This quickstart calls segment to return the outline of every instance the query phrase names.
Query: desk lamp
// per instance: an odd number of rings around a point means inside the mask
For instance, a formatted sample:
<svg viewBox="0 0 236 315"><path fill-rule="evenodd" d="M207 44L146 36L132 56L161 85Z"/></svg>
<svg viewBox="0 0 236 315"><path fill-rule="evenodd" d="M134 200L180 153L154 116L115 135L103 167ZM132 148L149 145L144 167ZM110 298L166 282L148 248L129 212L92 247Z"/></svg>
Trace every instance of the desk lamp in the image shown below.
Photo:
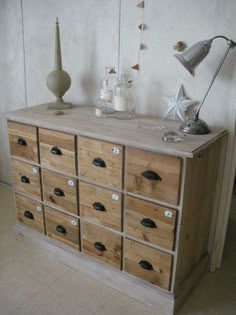
<svg viewBox="0 0 236 315"><path fill-rule="evenodd" d="M220 69L224 62L227 56L230 49L235 47L236 43L232 40L231 40L224 36L216 36L211 39L200 41L192 46L187 50L181 54L176 54L174 55L181 63L190 73L190 74L194 76L196 66L201 63L208 54L210 50L213 41L218 38L222 38L226 40L227 44L227 48L215 72L208 88L203 98L195 112L193 118L188 119L184 121L180 127L180 131L191 134L200 135L207 134L211 132L206 122L200 119L199 118L199 113L202 106L216 78Z"/></svg>

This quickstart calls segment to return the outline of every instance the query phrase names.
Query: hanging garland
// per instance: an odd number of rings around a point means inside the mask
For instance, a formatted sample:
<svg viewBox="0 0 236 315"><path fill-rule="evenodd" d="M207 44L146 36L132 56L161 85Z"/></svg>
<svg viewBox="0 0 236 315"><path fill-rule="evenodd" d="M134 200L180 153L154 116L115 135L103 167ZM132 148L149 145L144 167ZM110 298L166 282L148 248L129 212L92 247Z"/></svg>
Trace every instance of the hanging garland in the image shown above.
<svg viewBox="0 0 236 315"><path fill-rule="evenodd" d="M146 45L143 44L143 32L145 29L146 28L144 22L144 15L145 1L141 1L135 6L137 7L141 9L142 9L142 13L141 24L139 24L138 28L140 31L140 39L139 43L137 59L137 63L130 68L137 71L138 71L138 73L136 79L134 79L137 80L139 76L140 65L141 53L142 50L146 49ZM130 82L135 81L133 80L131 80Z"/></svg>

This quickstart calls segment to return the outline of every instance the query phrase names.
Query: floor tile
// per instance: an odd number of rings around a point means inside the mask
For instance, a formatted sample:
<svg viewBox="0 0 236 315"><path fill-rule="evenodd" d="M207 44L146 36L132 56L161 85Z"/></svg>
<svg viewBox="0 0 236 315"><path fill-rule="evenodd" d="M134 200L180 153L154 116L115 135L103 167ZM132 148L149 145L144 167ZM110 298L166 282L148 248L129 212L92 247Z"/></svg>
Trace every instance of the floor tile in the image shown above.
<svg viewBox="0 0 236 315"><path fill-rule="evenodd" d="M14 230L14 225L7 230L3 232L0 232L0 259L7 263L12 262L10 261L15 261L21 256L25 255L25 254L29 248L28 244L24 242L20 236L16 234ZM31 247L30 252L32 249Z"/></svg>
<svg viewBox="0 0 236 315"><path fill-rule="evenodd" d="M78 303L91 312L94 312L110 298L114 295L117 291L102 284L97 281L90 278L76 271L70 271L65 273L62 277L51 284L50 287L56 291L64 295L71 300Z"/></svg>
<svg viewBox="0 0 236 315"><path fill-rule="evenodd" d="M17 261L10 263L18 270L20 270L30 276L34 280L39 283L43 285L47 285L51 283L62 276L65 272L70 270L70 268L57 261L54 257L46 252L34 252L32 255L32 253L20 256Z"/></svg>
<svg viewBox="0 0 236 315"><path fill-rule="evenodd" d="M12 270L11 272L7 272L1 279L0 284L0 314L3 315L7 314L12 311L18 306L28 301L36 294L44 288L37 283L38 282L33 281L30 277L23 273L20 273L16 270Z"/></svg>
<svg viewBox="0 0 236 315"><path fill-rule="evenodd" d="M5 264L5 262L4 261L0 259L0 271L1 269Z"/></svg>
<svg viewBox="0 0 236 315"><path fill-rule="evenodd" d="M158 310L156 310L137 301L123 294L119 293L117 293L112 297L101 307L94 313L97 315L119 315L123 314L132 315L159 315L157 311Z"/></svg>
<svg viewBox="0 0 236 315"><path fill-rule="evenodd" d="M34 296L31 300L20 307L10 315L35 315L35 311L37 315L93 315L89 311L81 307L78 302L78 300L76 304L64 296L56 292L50 288L45 287L43 291Z"/></svg>
<svg viewBox="0 0 236 315"><path fill-rule="evenodd" d="M24 304L23 306L17 307L12 313L11 311L9 315L45 315L45 314L43 310L38 309L37 305L36 307L32 302L28 302L30 303Z"/></svg>

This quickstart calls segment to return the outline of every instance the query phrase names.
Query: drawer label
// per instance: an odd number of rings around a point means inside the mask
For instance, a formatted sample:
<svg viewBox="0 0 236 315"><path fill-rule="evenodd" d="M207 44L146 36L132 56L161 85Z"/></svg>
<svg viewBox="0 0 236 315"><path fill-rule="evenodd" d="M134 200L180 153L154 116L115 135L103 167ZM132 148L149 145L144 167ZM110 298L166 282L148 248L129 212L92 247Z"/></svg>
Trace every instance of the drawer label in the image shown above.
<svg viewBox="0 0 236 315"><path fill-rule="evenodd" d="M171 211L165 211L165 213L164 213L166 217L171 218L172 218L173 214Z"/></svg>
<svg viewBox="0 0 236 315"><path fill-rule="evenodd" d="M78 225L77 224L77 221L75 220L71 220L71 224L74 226Z"/></svg>
<svg viewBox="0 0 236 315"><path fill-rule="evenodd" d="M36 206L36 210L39 212L43 211L42 210L41 206Z"/></svg>
<svg viewBox="0 0 236 315"><path fill-rule="evenodd" d="M32 173L35 174L39 173L38 172L38 168L34 167L32 169Z"/></svg>
<svg viewBox="0 0 236 315"><path fill-rule="evenodd" d="M118 155L120 153L120 149L116 147L115 146L112 150L112 153L116 155Z"/></svg>
<svg viewBox="0 0 236 315"><path fill-rule="evenodd" d="M68 180L68 185L72 187L75 185L73 180Z"/></svg>
<svg viewBox="0 0 236 315"><path fill-rule="evenodd" d="M112 194L112 199L116 201L119 200L119 196L116 194Z"/></svg>

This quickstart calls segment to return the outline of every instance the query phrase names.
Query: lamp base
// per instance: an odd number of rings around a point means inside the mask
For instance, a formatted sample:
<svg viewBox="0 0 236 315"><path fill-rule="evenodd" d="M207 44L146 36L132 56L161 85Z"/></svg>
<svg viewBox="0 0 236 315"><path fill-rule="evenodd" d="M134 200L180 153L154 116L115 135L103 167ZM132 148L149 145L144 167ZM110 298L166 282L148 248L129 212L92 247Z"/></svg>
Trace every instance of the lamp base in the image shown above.
<svg viewBox="0 0 236 315"><path fill-rule="evenodd" d="M202 135L210 133L210 130L206 122L200 119L197 119L191 118L189 119L184 121L181 125L179 129L181 132L191 134L198 135Z"/></svg>

